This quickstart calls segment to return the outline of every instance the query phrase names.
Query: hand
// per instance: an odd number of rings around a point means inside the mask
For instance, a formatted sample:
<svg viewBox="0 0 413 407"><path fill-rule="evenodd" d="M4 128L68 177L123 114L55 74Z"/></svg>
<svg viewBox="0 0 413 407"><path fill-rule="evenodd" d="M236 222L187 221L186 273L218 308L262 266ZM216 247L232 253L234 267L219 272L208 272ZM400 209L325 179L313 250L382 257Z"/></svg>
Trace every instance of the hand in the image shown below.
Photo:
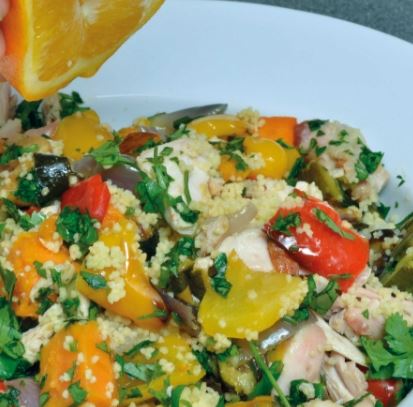
<svg viewBox="0 0 413 407"><path fill-rule="evenodd" d="M1 20L5 17L9 10L9 0L0 0L0 20ZM4 38L1 29L0 30L0 57L2 57L5 53L6 47Z"/></svg>

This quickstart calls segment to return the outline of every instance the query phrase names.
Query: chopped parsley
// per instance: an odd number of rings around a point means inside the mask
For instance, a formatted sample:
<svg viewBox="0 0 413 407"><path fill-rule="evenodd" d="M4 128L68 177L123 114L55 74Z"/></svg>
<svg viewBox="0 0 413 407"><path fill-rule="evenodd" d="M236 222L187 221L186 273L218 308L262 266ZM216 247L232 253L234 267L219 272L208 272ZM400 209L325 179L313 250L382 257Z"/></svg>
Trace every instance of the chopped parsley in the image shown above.
<svg viewBox="0 0 413 407"><path fill-rule="evenodd" d="M380 340L370 339L366 337L361 337L360 342L368 356L370 364L368 374L371 379L387 379L392 378L413 379L413 331L408 327L407 323L400 314L392 314L386 321L384 338Z"/></svg>
<svg viewBox="0 0 413 407"><path fill-rule="evenodd" d="M254 387L252 391L248 396L249 400L258 397L258 396L271 395L273 387L267 376L263 375L261 379L257 383ZM276 381L280 377L283 367L282 361L276 361L270 364L268 368L272 376Z"/></svg>
<svg viewBox="0 0 413 407"><path fill-rule="evenodd" d="M267 365L265 361L263 356L261 355L260 350L258 346L255 342L249 342L249 347L254 358L258 366L276 393L281 406L284 407L291 407L290 403L278 384L273 374L273 373Z"/></svg>
<svg viewBox="0 0 413 407"><path fill-rule="evenodd" d="M87 285L93 289L99 289L106 288L107 286L107 282L105 278L99 274L92 273L84 271L81 271L80 274L82 278L87 284Z"/></svg>
<svg viewBox="0 0 413 407"><path fill-rule="evenodd" d="M292 405L297 406L307 402L314 399L321 399L321 400L325 399L327 393L325 385L321 383L312 383L305 380L302 379L298 380L293 380L290 384L289 399ZM308 386L312 386L313 390L314 397L308 397L307 395L308 393L302 390L302 385Z"/></svg>
<svg viewBox="0 0 413 407"><path fill-rule="evenodd" d="M372 152L367 146L363 145L358 160L355 165L356 174L359 181L363 181L367 179L370 174L374 173L380 164L382 160L384 154L381 152Z"/></svg>
<svg viewBox="0 0 413 407"><path fill-rule="evenodd" d="M44 407L46 405L50 398L50 396L49 392L45 392L40 394L39 401L40 407Z"/></svg>
<svg viewBox="0 0 413 407"><path fill-rule="evenodd" d="M144 340L131 348L129 351L125 352L125 355L129 357L133 357L137 355L140 351L140 350L148 347L153 345L154 343L153 341L149 340Z"/></svg>
<svg viewBox="0 0 413 407"><path fill-rule="evenodd" d="M328 122L326 120L314 119L315 120L311 120L307 121L310 131L315 132L315 131L319 131L324 124Z"/></svg>
<svg viewBox="0 0 413 407"><path fill-rule="evenodd" d="M36 297L36 301L37 301L39 305L37 311L38 315L43 315L53 304L54 303L53 299L53 295L55 294L52 288L48 287L43 287L39 289Z"/></svg>
<svg viewBox="0 0 413 407"><path fill-rule="evenodd" d="M391 206L387 206L381 202L379 202L379 203L377 206L377 211L382 219L386 219L387 216L391 208L389 207Z"/></svg>
<svg viewBox="0 0 413 407"><path fill-rule="evenodd" d="M73 91L71 94L59 93L60 109L60 117L63 118L72 115L77 112L82 112L90 109L87 107L81 106L85 103L77 91Z"/></svg>
<svg viewBox="0 0 413 407"><path fill-rule="evenodd" d="M20 407L19 399L20 391L16 388L12 386L7 386L7 390L1 392L0 395L0 407Z"/></svg>
<svg viewBox="0 0 413 407"><path fill-rule="evenodd" d="M0 297L0 380L8 380L22 375L29 366L29 363L23 359L24 351L24 346L21 341L21 335L19 323L14 313L8 300L4 297Z"/></svg>
<svg viewBox="0 0 413 407"><path fill-rule="evenodd" d="M87 391L80 386L80 382L79 381L70 385L69 385L68 389L69 393L72 398L75 405L76 406L78 406L82 404L86 399L88 394Z"/></svg>
<svg viewBox="0 0 413 407"><path fill-rule="evenodd" d="M365 319L369 319L369 311L370 310L366 309L362 312L362 315Z"/></svg>
<svg viewBox="0 0 413 407"><path fill-rule="evenodd" d="M138 318L138 320L145 320L149 319L158 318L164 319L168 317L168 311L164 309L161 309L156 307L154 311L151 313L143 315Z"/></svg>
<svg viewBox="0 0 413 407"><path fill-rule="evenodd" d="M173 141L178 139L189 134L189 131L185 125L181 124L180 123L179 127L180 128L174 127L178 129L167 137L167 141Z"/></svg>
<svg viewBox="0 0 413 407"><path fill-rule="evenodd" d="M94 225L94 222L88 214L83 214L77 209L65 207L60 214L56 223L57 231L67 245L77 244L81 252L85 254L90 246L98 240L98 235L97 230Z"/></svg>
<svg viewBox="0 0 413 407"><path fill-rule="evenodd" d="M351 233L347 232L337 225L333 220L327 213L322 210L318 208L313 208L312 212L316 217L318 220L324 224L331 230L335 233L344 238L350 240L354 240L355 236Z"/></svg>
<svg viewBox="0 0 413 407"><path fill-rule="evenodd" d="M110 353L110 351L107 343L103 341L101 342L96 344L96 348L106 353Z"/></svg>
<svg viewBox="0 0 413 407"><path fill-rule="evenodd" d="M102 165L105 169L110 168L114 166L123 164L131 166L136 167L135 161L130 157L121 154L119 146L121 140L116 139L108 141L107 142L89 152L89 155L93 157L98 164Z"/></svg>
<svg viewBox="0 0 413 407"><path fill-rule="evenodd" d="M26 153L36 152L38 149L38 145L33 145L25 147L14 144L8 145L4 152L0 155L0 165L5 165L14 160L20 157Z"/></svg>
<svg viewBox="0 0 413 407"><path fill-rule="evenodd" d="M301 172L306 166L306 165L305 161L303 157L299 157L295 162L286 179L287 184L291 186L295 186L298 180L298 177Z"/></svg>
<svg viewBox="0 0 413 407"><path fill-rule="evenodd" d="M220 295L225 298L227 297L233 285L228 281L226 277L226 273L228 265L227 257L225 253L221 253L214 259L214 268L216 273L211 279L211 285L215 292L216 292Z"/></svg>
<svg viewBox="0 0 413 407"><path fill-rule="evenodd" d="M334 140L329 141L329 145L338 146L348 142L347 140L346 140L349 134L346 130L344 130L344 129L340 131L338 135L338 139Z"/></svg>
<svg viewBox="0 0 413 407"><path fill-rule="evenodd" d="M29 173L19 179L18 187L14 194L18 198L24 202L34 204L40 207L43 200L42 195L43 186L37 175L35 171L30 171Z"/></svg>
<svg viewBox="0 0 413 407"><path fill-rule="evenodd" d="M46 279L47 279L47 273L46 269L43 268L43 264L42 263L38 261L34 261L33 265L35 266L35 269L37 273L41 278Z"/></svg>
<svg viewBox="0 0 413 407"><path fill-rule="evenodd" d="M6 208L7 213L23 230L27 231L31 229L36 226L40 225L44 221L44 216L38 212L34 212L31 216L20 211L17 207L13 202L9 200L4 198L2 201Z"/></svg>
<svg viewBox="0 0 413 407"><path fill-rule="evenodd" d="M153 158L147 159L152 163L152 167L155 178L153 181L145 172L141 171L141 181L137 184L136 191L143 205L143 210L147 213L160 213L165 219L166 209L169 207L173 208L185 222L192 223L196 223L199 216L199 212L189 208L188 203L184 200L182 196L172 197L168 192L169 185L173 179L167 172L164 162L164 157L172 154L172 149L165 148L160 152L155 148Z"/></svg>
<svg viewBox="0 0 413 407"><path fill-rule="evenodd" d="M397 175L396 177L399 181L398 185L397 185L398 187L402 186L405 182L405 180L403 176L401 175Z"/></svg>
<svg viewBox="0 0 413 407"><path fill-rule="evenodd" d="M166 260L162 263L161 268L159 282L159 287L164 288L168 287L172 277L178 277L180 270L181 263L182 257L186 257L190 259L195 259L196 253L195 242L193 238L187 237L181 237L177 242L173 248L168 252L166 256Z"/></svg>
<svg viewBox="0 0 413 407"><path fill-rule="evenodd" d="M338 295L339 288L337 283L335 280L331 280L323 290L318 293L314 277L311 274L307 279L308 291L302 303L292 316L283 317L285 321L294 324L308 319L310 314L309 310L311 309L322 316L326 314L330 310Z"/></svg>
<svg viewBox="0 0 413 407"><path fill-rule="evenodd" d="M119 400L122 405L122 401L127 400L133 398L137 398L142 397L142 394L139 388L135 387L133 388L129 388L121 387L119 391Z"/></svg>
<svg viewBox="0 0 413 407"><path fill-rule="evenodd" d="M42 114L39 108L42 101L41 100L37 101L31 101L33 102L23 101L17 105L15 117L21 120L23 130L25 131L31 129L39 128L44 126L45 122Z"/></svg>
<svg viewBox="0 0 413 407"><path fill-rule="evenodd" d="M80 305L80 301L79 297L75 297L73 298L68 298L62 301L61 302L62 307L65 314L68 318L75 318L77 315L78 310Z"/></svg>
<svg viewBox="0 0 413 407"><path fill-rule="evenodd" d="M286 143L283 139L280 138L275 141L279 144L279 145L285 149L289 150L294 149L294 147Z"/></svg>
<svg viewBox="0 0 413 407"><path fill-rule="evenodd" d="M121 372L132 378L148 383L154 379L164 375L164 373L159 363L152 363L144 364L140 363L128 362L122 357L116 354L115 360L121 367Z"/></svg>
<svg viewBox="0 0 413 407"><path fill-rule="evenodd" d="M14 289L16 282L16 276L14 272L10 270L6 269L1 266L0 267L0 275L3 283L3 287L6 293L6 298L10 301L12 300Z"/></svg>
<svg viewBox="0 0 413 407"><path fill-rule="evenodd" d="M301 219L300 214L296 212L295 212L285 215L286 216L278 215L277 217L271 228L273 230L284 234L290 236L292 235L290 230L291 228L295 228L300 226L302 222Z"/></svg>
<svg viewBox="0 0 413 407"><path fill-rule="evenodd" d="M235 162L235 167L237 171L244 171L248 169L248 165L245 161L241 154L244 153L244 137L233 137L232 139L226 142L222 142L216 143L217 147L219 151L221 156L226 156Z"/></svg>

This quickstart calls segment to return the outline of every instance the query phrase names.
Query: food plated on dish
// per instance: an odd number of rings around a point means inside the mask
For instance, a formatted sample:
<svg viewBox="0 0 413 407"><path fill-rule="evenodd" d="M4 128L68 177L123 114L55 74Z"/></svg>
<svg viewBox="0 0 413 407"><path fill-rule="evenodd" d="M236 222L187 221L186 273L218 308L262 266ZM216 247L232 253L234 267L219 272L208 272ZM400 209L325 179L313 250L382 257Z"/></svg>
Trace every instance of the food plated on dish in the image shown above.
<svg viewBox="0 0 413 407"><path fill-rule="evenodd" d="M411 216L396 221L378 198L389 177L383 165L383 153L372 151L360 131L335 121L316 119L299 122L293 117L263 117L251 108L229 115L223 103L140 117L128 127L114 129L102 123L96 112L85 106L77 93L57 95L35 103L17 102L7 86L2 84L1 171L1 332L0 375L5 387L0 399L17 406L17 399L29 406L113 405L216 406L381 406L395 406L410 390L413 378L412 367L413 322Z"/></svg>

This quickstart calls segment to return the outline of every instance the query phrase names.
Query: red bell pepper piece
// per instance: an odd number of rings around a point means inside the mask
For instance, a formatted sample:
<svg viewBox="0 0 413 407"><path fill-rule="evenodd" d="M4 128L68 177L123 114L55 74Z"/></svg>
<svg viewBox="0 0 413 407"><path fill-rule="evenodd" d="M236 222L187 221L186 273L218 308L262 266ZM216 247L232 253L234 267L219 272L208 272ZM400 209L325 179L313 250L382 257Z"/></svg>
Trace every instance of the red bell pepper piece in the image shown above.
<svg viewBox="0 0 413 407"><path fill-rule="evenodd" d="M88 213L93 218L102 221L108 209L110 198L110 193L107 185L103 181L101 175L98 174L89 178L70 188L62 195L61 204L62 209L67 206L78 208L82 213Z"/></svg>
<svg viewBox="0 0 413 407"><path fill-rule="evenodd" d="M353 230L343 226L339 214L327 203L305 195L297 191L304 201L303 206L285 209L281 208L269 222L265 225L264 230L279 246L288 251L290 256L309 272L319 274L327 278L340 275L346 275L346 278L339 279L338 284L343 291L347 290L353 283L356 278L366 267L369 255L369 243L366 239ZM278 218L278 227L275 226Z"/></svg>

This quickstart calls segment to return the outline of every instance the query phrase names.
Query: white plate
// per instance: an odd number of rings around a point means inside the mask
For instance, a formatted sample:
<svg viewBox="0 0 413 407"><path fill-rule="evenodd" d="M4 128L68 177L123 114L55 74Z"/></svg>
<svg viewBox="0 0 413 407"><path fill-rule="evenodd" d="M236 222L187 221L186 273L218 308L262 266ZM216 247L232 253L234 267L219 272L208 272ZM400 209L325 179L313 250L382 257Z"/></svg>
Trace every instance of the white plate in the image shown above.
<svg viewBox="0 0 413 407"><path fill-rule="evenodd" d="M385 162L392 175L392 180L386 191L385 199L388 203L398 201L408 210L412 205L407 192L413 189L411 173L413 168L412 114L413 84L413 45L382 33L346 22L313 14L274 7L221 1L168 0L159 13L112 58L93 79L77 80L72 86L83 94L89 103L98 110L106 121L120 127L140 115L210 102L229 102L233 110L252 105L264 113L294 115L300 118L333 118L362 129L371 147L385 152ZM407 180L401 188L396 187L398 173ZM413 405L413 395L403 405Z"/></svg>

